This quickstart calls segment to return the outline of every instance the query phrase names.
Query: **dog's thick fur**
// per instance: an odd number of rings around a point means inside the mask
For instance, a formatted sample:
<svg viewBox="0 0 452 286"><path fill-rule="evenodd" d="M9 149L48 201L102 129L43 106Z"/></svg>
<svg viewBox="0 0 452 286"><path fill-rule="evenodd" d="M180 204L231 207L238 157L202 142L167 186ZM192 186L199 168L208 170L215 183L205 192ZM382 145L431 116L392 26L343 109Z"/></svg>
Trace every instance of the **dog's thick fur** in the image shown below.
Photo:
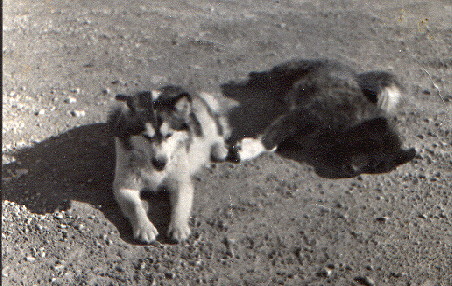
<svg viewBox="0 0 452 286"><path fill-rule="evenodd" d="M364 173L380 173L390 171L398 165L408 162L416 155L414 149L402 150L401 141L393 126L393 117L403 89L393 74L383 71L374 71L359 73L336 61L320 59L321 60L295 60L279 65L268 71L250 73L247 85L269 90L282 98L275 98L275 102L287 105L287 111L269 125L260 135L260 142L253 141L248 138L244 140L247 146L252 146L254 157L264 151L276 148L280 151L289 150L309 150L316 161L332 172L334 177L351 177ZM318 173L324 171L319 169Z"/></svg>
<svg viewBox="0 0 452 286"><path fill-rule="evenodd" d="M193 197L193 186L190 177L204 164L224 160L227 154L227 149L225 145L225 138L228 134L227 122L213 107L215 100L212 95L190 93L177 86L167 86L157 91L151 92L143 92L133 96L118 95L116 99L127 102L127 106L116 109L110 115L109 121L116 143L116 167L113 187L115 197L122 211L132 225L135 239L147 244L154 241L158 233L156 228L150 221L147 214L147 206L140 196L140 192L144 190L153 191L163 188L170 191L171 205L171 218L168 232L171 238L179 242L188 238L190 233L189 220Z"/></svg>

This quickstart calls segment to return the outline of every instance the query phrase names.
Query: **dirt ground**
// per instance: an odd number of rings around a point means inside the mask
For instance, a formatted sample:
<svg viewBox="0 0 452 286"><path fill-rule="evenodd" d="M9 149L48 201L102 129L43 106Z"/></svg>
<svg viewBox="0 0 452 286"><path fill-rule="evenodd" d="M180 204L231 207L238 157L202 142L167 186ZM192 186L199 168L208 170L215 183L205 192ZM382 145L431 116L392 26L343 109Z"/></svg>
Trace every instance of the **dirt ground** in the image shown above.
<svg viewBox="0 0 452 286"><path fill-rule="evenodd" d="M203 0L119 1L60 1L4 0L3 5L3 68L2 285L417 285L421 286L452 285L451 130L451 2L444 0L361 1L357 0L294 1L244 0L210 1ZM406 86L405 100L398 114L398 127L407 147L415 147L418 153L416 159L388 174L364 175L350 179L331 179L319 177L311 166L270 154L240 165L222 164L207 168L195 177L196 194L192 218L192 236L188 242L179 245L171 244L163 236L155 246L137 245L131 237L131 229L120 213L111 193L114 153L104 123L116 93L130 93L172 83L188 85L204 91L221 92L220 84L244 79L248 72L266 69L295 57L306 58L329 57L345 62L360 71L375 69L393 70ZM150 197L156 203L150 214L161 234L166 231L168 220L168 198L163 193Z"/></svg>

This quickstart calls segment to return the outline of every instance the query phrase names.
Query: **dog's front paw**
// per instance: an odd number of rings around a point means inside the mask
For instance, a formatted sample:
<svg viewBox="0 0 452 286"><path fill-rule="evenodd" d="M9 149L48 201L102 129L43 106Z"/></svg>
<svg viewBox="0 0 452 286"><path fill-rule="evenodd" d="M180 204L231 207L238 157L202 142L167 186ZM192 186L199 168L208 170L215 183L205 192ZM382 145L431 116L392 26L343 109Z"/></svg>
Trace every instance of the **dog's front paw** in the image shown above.
<svg viewBox="0 0 452 286"><path fill-rule="evenodd" d="M261 138L249 138L247 137L242 139L241 144L241 149L239 150L240 160L245 161L253 159L257 157L266 151L272 149L266 149L260 139Z"/></svg>
<svg viewBox="0 0 452 286"><path fill-rule="evenodd" d="M189 223L171 223L169 227L168 234L169 237L179 243L188 239L190 235L190 228L188 224Z"/></svg>
<svg viewBox="0 0 452 286"><path fill-rule="evenodd" d="M225 161L228 154L228 150L224 142L218 142L214 144L213 144L211 148L211 160L214 162L223 162Z"/></svg>
<svg viewBox="0 0 452 286"><path fill-rule="evenodd" d="M133 228L134 238L139 241L146 244L150 244L154 242L158 234L158 232L154 225L149 221L143 221L133 225Z"/></svg>

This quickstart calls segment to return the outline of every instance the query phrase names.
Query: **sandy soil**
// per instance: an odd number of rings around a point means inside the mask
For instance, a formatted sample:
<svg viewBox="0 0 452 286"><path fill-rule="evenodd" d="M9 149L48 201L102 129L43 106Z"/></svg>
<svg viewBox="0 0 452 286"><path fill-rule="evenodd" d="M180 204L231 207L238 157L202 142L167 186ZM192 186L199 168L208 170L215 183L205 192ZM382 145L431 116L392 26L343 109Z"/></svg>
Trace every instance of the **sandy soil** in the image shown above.
<svg viewBox="0 0 452 286"><path fill-rule="evenodd" d="M451 48L451 2L422 0L260 1L243 0L213 1L198 0L190 1L100 1L58 1L4 0L3 74L2 285L401 285L452 285L451 196ZM263 70L294 57L331 57L342 61L361 71L372 69L392 70L406 85L406 100L398 115L398 126L407 146L417 148L418 158L388 174L360 176L352 179L328 179L317 176L312 166L296 163L272 153L242 165L223 164L204 170L196 177L196 195L192 221L193 235L189 241L180 245L170 244L164 237L154 246L137 245L131 238L131 229L119 212L111 193L113 150L104 125L108 111L114 104L113 95L157 87L165 83L180 83L206 91L220 92L220 85L233 80L241 80L251 71ZM150 214L162 234L166 231L168 219L168 201L164 193L150 197L156 202Z"/></svg>

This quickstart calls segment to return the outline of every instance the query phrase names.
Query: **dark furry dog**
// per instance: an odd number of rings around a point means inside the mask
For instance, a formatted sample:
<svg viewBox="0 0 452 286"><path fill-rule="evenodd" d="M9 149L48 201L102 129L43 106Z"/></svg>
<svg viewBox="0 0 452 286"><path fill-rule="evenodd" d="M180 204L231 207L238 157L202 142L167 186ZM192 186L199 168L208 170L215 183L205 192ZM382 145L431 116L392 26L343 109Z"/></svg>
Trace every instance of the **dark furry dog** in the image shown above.
<svg viewBox="0 0 452 286"><path fill-rule="evenodd" d="M247 85L274 93L274 106L284 105L286 109L263 130L257 134L263 146L262 151L277 148L278 153L299 152L316 166L319 174L328 177L353 177L363 173L380 173L387 172L413 159L416 153L414 149L403 150L400 138L393 125L394 117L393 113L401 97L402 87L393 75L384 71L374 71L358 73L335 60L295 60L279 65L268 71L250 73Z"/></svg>

